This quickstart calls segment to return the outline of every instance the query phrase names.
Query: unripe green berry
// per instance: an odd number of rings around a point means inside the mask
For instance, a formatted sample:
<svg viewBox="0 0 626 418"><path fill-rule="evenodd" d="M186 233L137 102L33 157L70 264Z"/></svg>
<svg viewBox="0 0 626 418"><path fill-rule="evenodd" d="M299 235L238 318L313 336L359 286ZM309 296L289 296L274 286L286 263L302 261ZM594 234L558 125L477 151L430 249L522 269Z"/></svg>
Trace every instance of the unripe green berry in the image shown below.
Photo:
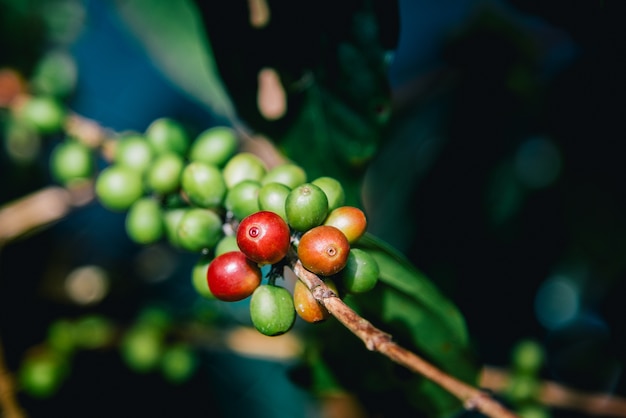
<svg viewBox="0 0 626 418"><path fill-rule="evenodd" d="M162 335L156 328L149 326L136 326L124 334L120 345L121 355L126 364L134 371L140 373L146 373L153 370L159 366L163 350L163 342Z"/></svg>
<svg viewBox="0 0 626 418"><path fill-rule="evenodd" d="M130 207L126 217L125 225L126 231L131 240L140 244L148 244L156 242L163 236L165 229L163 212L159 202L149 197L145 197L137 201Z"/></svg>
<svg viewBox="0 0 626 418"><path fill-rule="evenodd" d="M182 175L182 188L191 203L200 207L207 208L216 208L221 206L227 191L226 185L221 172L216 166L195 161L188 164L184 169Z"/></svg>
<svg viewBox="0 0 626 418"><path fill-rule="evenodd" d="M214 252L215 257L227 252L235 251L239 251L239 247L237 243L236 235L226 235L222 237L215 247Z"/></svg>
<svg viewBox="0 0 626 418"><path fill-rule="evenodd" d="M310 183L306 183L291 190L286 199L285 204L285 208L288 224L297 231L303 232L321 224L327 216L328 210L328 201L326 195L321 188Z"/></svg>
<svg viewBox="0 0 626 418"><path fill-rule="evenodd" d="M166 347L163 353L161 361L161 372L166 379L173 384L181 384L189 379L196 370L198 361L194 352L188 344L184 343L177 343L177 344Z"/></svg>
<svg viewBox="0 0 626 418"><path fill-rule="evenodd" d="M158 156L152 163L148 169L146 180L148 188L159 194L168 194L176 192L180 188L181 176L184 166L184 161L180 156L174 153L165 153Z"/></svg>
<svg viewBox="0 0 626 418"><path fill-rule="evenodd" d="M178 241L181 247L193 252L199 252L205 249L213 249L223 235L221 218L214 212L210 210L199 208L192 208L187 210L181 219L178 225Z"/></svg>
<svg viewBox="0 0 626 418"><path fill-rule="evenodd" d="M194 142L193 142L189 151L189 157L190 161L197 161L214 165L222 168L230 158L236 153L238 146L238 139L233 129L222 126L216 126L208 129L199 134Z"/></svg>
<svg viewBox="0 0 626 418"><path fill-rule="evenodd" d="M143 173L149 168L153 159L154 153L150 145L142 135L138 134L127 134L119 139L116 145L114 159L115 163L121 165L131 168Z"/></svg>
<svg viewBox="0 0 626 418"><path fill-rule="evenodd" d="M71 140L67 140L55 146L50 157L50 169L55 180L64 185L69 185L74 182L89 179L93 176L95 167L94 158L91 148L77 141Z"/></svg>
<svg viewBox="0 0 626 418"><path fill-rule="evenodd" d="M96 181L95 189L95 193L102 205L111 210L117 211L126 210L144 194L143 183L140 174L133 170L122 166L112 165L105 168L99 175Z"/></svg>
<svg viewBox="0 0 626 418"><path fill-rule="evenodd" d="M367 292L373 289L379 280L379 267L374 257L364 250L356 248L351 248L349 252L347 262L344 268L338 274L338 282L346 292L355 294Z"/></svg>
<svg viewBox="0 0 626 418"><path fill-rule="evenodd" d="M531 375L537 373L539 369L543 366L544 358L544 351L541 345L536 341L528 339L525 339L518 342L512 350L511 360L513 368L518 372Z"/></svg>
<svg viewBox="0 0 626 418"><path fill-rule="evenodd" d="M241 220L249 215L259 211L260 210L258 197L261 186L259 182L251 180L244 180L228 190L225 198L224 205L227 210L232 212L236 219Z"/></svg>
<svg viewBox="0 0 626 418"><path fill-rule="evenodd" d="M51 134L61 130L65 121L66 112L61 103L52 97L46 96L37 96L28 98L20 110L19 116L25 121L33 126L41 134Z"/></svg>
<svg viewBox="0 0 626 418"><path fill-rule="evenodd" d="M208 286L207 275L208 267L213 258L206 255L202 255L198 260L193 267L192 272L192 284L197 293L203 297L209 299L216 299L213 295Z"/></svg>
<svg viewBox="0 0 626 418"><path fill-rule="evenodd" d="M253 293L250 302L250 316L253 324L258 331L265 335L271 336L275 336L283 334L290 330L294 324L296 315L292 297L288 290L280 286L268 285L260 285Z"/></svg>
<svg viewBox="0 0 626 418"><path fill-rule="evenodd" d="M287 216L285 210L285 204L287 197L291 190L289 187L281 183L267 183L261 187L258 193L258 202L260 210L264 210L273 212L279 215L283 220L287 221Z"/></svg>
<svg viewBox="0 0 626 418"><path fill-rule="evenodd" d="M306 182L307 180L307 176L305 170L301 167L295 164L287 163L272 168L266 173L261 182L263 186L269 183L281 183L292 189Z"/></svg>
<svg viewBox="0 0 626 418"><path fill-rule="evenodd" d="M261 159L252 153L244 152L235 155L227 162L223 169L223 177L228 188L231 188L242 181L247 180L252 180L260 182L268 170Z"/></svg>
<svg viewBox="0 0 626 418"><path fill-rule="evenodd" d="M329 212L343 205L345 200L345 192L341 183L337 180L331 177L324 176L315 179L311 183L319 187L323 190L327 197L328 201L328 208Z"/></svg>
<svg viewBox="0 0 626 418"><path fill-rule="evenodd" d="M186 208L172 208L174 209L169 209L164 212L165 231L168 241L172 246L177 247L181 247L180 240L178 234L178 227L182 218L185 214L187 210Z"/></svg>
<svg viewBox="0 0 626 418"><path fill-rule="evenodd" d="M182 157L186 155L189 145L190 140L186 131L180 123L170 118L164 118L155 119L147 128L145 134L147 140L151 145L157 155L168 153L174 153Z"/></svg>

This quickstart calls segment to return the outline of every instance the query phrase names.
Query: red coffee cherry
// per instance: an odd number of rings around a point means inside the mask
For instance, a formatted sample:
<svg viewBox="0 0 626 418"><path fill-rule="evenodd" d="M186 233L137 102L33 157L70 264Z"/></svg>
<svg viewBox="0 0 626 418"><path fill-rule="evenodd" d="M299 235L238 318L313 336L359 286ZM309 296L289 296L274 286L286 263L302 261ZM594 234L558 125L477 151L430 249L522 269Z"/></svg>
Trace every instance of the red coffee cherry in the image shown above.
<svg viewBox="0 0 626 418"><path fill-rule="evenodd" d="M261 271L257 264L246 257L246 255L239 251L232 251L220 255L213 260L209 265L207 272L207 280L210 291L216 298L225 301L238 301L250 296L261 283L262 275Z"/></svg>
<svg viewBox="0 0 626 418"><path fill-rule="evenodd" d="M358 208L351 206L341 206L331 211L325 220L324 225L334 226L343 232L346 237L351 244L355 242L365 233L367 226L367 221L364 212Z"/></svg>
<svg viewBox="0 0 626 418"><path fill-rule="evenodd" d="M249 258L259 264L272 264L276 263L285 257L289 249L290 243L290 230L288 225L278 214L268 211L260 211L244 218L239 225L237 231L237 243L241 251Z"/></svg>
<svg viewBox="0 0 626 418"><path fill-rule="evenodd" d="M324 276L330 276L340 271L345 267L350 249L350 245L345 235L336 227L324 225L320 225L311 229L303 234L298 245L298 256L304 267L308 270L316 274Z"/></svg>

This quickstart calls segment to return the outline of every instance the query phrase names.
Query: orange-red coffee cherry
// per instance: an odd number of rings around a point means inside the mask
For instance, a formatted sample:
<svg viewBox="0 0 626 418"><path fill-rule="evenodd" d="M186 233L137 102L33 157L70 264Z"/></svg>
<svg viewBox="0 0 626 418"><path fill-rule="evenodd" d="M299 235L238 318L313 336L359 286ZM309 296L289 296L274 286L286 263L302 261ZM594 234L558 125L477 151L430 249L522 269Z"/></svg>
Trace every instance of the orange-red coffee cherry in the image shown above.
<svg viewBox="0 0 626 418"><path fill-rule="evenodd" d="M237 231L237 243L241 251L249 258L259 264L272 264L276 263L285 257L289 249L290 243L290 230L288 225L281 216L273 212L267 211L259 211L244 218L239 225Z"/></svg>
<svg viewBox="0 0 626 418"><path fill-rule="evenodd" d="M298 256L304 267L308 270L316 274L324 276L329 276L335 274L340 271L345 267L350 249L350 245L347 238L340 230L333 226L321 225L311 229L303 234L298 245Z"/></svg>
<svg viewBox="0 0 626 418"><path fill-rule="evenodd" d="M311 292L301 280L297 280L294 285L293 296L294 304L296 312L304 321L311 323L317 323L326 320L330 315L327 309L317 301ZM337 296L339 294L333 281L326 278L325 283Z"/></svg>
<svg viewBox="0 0 626 418"><path fill-rule="evenodd" d="M209 265L207 272L207 280L210 292L218 299L225 301L238 301L246 298L252 294L256 288L260 285L262 277L262 272L256 263L251 260L243 253L239 251L231 251L220 255L213 260Z"/></svg>
<svg viewBox="0 0 626 418"><path fill-rule="evenodd" d="M351 244L357 241L365 233L367 226L367 221L364 212L358 208L351 206L341 206L331 211L325 220L323 224L333 226L342 231Z"/></svg>

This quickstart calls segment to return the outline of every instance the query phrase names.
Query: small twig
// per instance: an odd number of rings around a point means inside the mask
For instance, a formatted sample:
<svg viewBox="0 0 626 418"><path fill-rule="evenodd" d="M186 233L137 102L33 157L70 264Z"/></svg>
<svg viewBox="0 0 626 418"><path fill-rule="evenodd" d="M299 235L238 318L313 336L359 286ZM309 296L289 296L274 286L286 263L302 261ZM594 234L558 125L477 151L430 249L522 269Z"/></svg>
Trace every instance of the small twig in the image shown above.
<svg viewBox="0 0 626 418"><path fill-rule="evenodd" d="M65 216L75 207L89 203L94 197L91 181L70 189L57 186L50 186L27 195L0 208L0 248L9 242L29 233L59 220Z"/></svg>
<svg viewBox="0 0 626 418"><path fill-rule="evenodd" d="M393 361L416 373L420 374L437 384L460 400L466 409L478 411L492 418L513 418L518 416L505 408L487 393L461 381L447 374L426 361L414 353L403 348L392 341L391 336L375 327L368 321L360 316L348 306L316 275L305 269L293 252L289 257L289 265L296 275L309 289L317 301L321 304L340 322L360 339L361 339L369 350L378 352L386 356Z"/></svg>
<svg viewBox="0 0 626 418"><path fill-rule="evenodd" d="M14 380L5 363L2 341L0 339L0 415L4 418L25 418L26 414L20 406L17 401L15 394Z"/></svg>
<svg viewBox="0 0 626 418"><path fill-rule="evenodd" d="M600 393L588 393L566 387L557 383L558 382L544 380L540 382L540 386L535 399L540 404L555 408L574 410L593 416L599 416L626 417L626 398ZM508 388L512 380L511 374L507 371L492 367L484 367L481 373L480 380L480 385L496 392L503 392Z"/></svg>

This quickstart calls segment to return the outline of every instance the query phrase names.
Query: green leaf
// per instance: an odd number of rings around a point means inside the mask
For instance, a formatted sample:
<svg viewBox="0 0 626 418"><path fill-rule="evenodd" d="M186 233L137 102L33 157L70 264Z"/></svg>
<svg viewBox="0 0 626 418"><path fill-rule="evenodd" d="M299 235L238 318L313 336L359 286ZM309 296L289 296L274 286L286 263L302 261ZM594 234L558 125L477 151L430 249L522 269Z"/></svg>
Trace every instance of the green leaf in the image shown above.
<svg viewBox="0 0 626 418"><path fill-rule="evenodd" d="M209 107L215 114L232 120L234 116L234 108L228 95L224 89L213 58L212 49L203 27L198 11L193 1L189 0L166 1L152 0L135 0L119 3L119 12L134 35L142 42L151 58L168 78L185 93L203 105Z"/></svg>
<svg viewBox="0 0 626 418"><path fill-rule="evenodd" d="M446 372L470 384L475 384L477 380L478 368L471 353L466 325L463 317L455 305L439 291L433 283L413 266L403 255L385 243L371 235L367 234L354 246L365 250L374 256L379 265L380 270L379 285L369 293L345 298L346 302L352 306L364 317L384 331L390 333L396 342L405 348L415 352ZM433 383L418 382L404 389L408 397L420 395L422 407L439 416L445 416L459 407L459 401Z"/></svg>

